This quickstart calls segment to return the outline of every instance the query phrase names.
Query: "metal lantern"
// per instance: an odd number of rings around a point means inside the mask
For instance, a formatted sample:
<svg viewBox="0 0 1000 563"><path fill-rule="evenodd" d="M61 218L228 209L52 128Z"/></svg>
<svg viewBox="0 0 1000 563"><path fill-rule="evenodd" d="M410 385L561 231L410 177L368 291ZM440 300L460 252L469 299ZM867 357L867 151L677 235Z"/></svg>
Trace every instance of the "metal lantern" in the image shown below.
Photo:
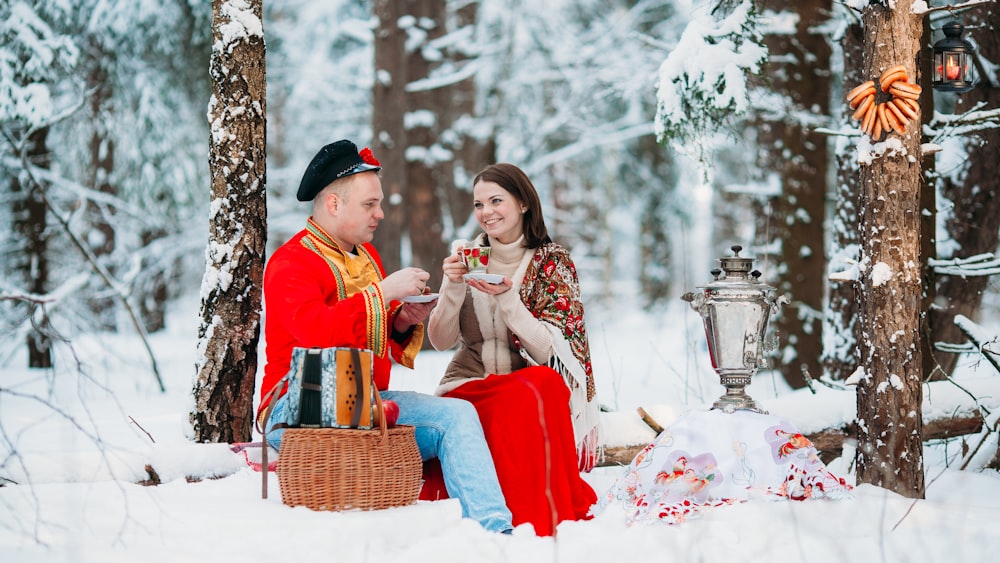
<svg viewBox="0 0 1000 563"><path fill-rule="evenodd" d="M778 299L775 288L760 282L761 272L752 269L754 259L739 256L742 246L731 246L734 256L719 258L722 270L712 270L714 280L702 287L700 292L688 292L681 297L702 315L712 364L726 391L712 406L727 412L746 410L764 413L744 390L758 369L766 366L763 347L769 318L772 313L777 313L785 299Z"/></svg>
<svg viewBox="0 0 1000 563"><path fill-rule="evenodd" d="M949 22L942 27L945 37L934 44L933 50L932 73L932 87L938 91L959 93L969 91L974 87L972 73L972 57L975 49L968 41L962 38L964 27L956 22Z"/></svg>

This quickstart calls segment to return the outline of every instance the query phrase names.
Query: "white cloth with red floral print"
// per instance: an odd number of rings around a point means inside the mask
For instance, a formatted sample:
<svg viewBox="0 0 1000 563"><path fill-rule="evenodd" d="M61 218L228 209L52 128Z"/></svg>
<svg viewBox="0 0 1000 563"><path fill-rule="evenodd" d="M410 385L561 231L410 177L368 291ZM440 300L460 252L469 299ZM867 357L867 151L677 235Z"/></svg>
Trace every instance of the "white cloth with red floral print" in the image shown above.
<svg viewBox="0 0 1000 563"><path fill-rule="evenodd" d="M661 521L677 525L709 508L760 498L803 500L811 498L851 498L852 486L833 474L820 459L816 448L788 421L776 416L743 410L728 413L715 409L686 411L635 457L593 509L595 515L617 502L625 509L629 525L641 521Z"/></svg>

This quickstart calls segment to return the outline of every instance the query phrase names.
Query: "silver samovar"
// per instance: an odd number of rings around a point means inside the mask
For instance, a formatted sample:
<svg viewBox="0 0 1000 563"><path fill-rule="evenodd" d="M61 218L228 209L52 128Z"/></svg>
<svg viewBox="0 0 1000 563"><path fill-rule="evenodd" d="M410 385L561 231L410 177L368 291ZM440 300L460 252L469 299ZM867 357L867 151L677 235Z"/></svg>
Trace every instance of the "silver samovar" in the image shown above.
<svg viewBox="0 0 1000 563"><path fill-rule="evenodd" d="M776 289L759 281L761 273L752 269L754 258L739 257L742 246L731 246L735 256L719 258L722 270L712 269L714 280L706 285L698 288L701 292L688 292L681 297L702 315L712 364L726 391L712 406L730 413L741 409L764 413L744 390L758 369L767 365L763 356L765 335L770 314L777 313L785 299L777 297Z"/></svg>

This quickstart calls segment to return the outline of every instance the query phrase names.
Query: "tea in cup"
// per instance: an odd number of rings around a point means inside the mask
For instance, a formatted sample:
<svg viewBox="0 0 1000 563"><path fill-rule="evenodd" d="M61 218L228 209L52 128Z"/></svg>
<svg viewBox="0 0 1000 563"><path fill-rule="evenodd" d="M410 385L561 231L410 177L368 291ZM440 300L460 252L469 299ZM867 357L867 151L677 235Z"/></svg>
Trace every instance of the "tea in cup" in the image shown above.
<svg viewBox="0 0 1000 563"><path fill-rule="evenodd" d="M470 246L462 249L461 254L463 262L470 273L485 273L489 262L490 246Z"/></svg>

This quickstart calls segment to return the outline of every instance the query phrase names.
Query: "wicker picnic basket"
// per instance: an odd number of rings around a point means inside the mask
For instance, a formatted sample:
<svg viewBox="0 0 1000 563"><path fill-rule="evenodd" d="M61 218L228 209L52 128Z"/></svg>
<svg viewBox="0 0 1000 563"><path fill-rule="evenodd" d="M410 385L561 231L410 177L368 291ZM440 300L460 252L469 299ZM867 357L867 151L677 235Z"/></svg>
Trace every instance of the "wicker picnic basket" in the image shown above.
<svg viewBox="0 0 1000 563"><path fill-rule="evenodd" d="M411 504L417 500L421 489L422 461L415 439L414 426L400 425L386 428L380 398L375 394L380 426L373 429L309 428L288 428L283 435L277 469L278 479L283 503L290 506L305 506L314 510L375 510Z"/></svg>

